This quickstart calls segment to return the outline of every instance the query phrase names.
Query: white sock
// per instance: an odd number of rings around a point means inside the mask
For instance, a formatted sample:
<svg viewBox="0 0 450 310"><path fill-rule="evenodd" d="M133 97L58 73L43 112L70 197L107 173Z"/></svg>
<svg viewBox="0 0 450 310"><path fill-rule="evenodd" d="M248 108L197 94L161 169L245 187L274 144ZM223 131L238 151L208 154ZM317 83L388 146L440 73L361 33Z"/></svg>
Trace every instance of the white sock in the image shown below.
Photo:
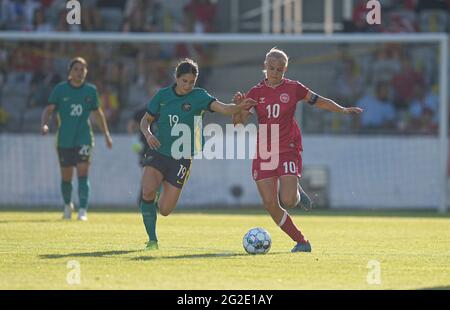
<svg viewBox="0 0 450 310"><path fill-rule="evenodd" d="M284 213L282 218L279 224L278 225L279 227L283 226L286 221L288 214L286 210L284 210Z"/></svg>

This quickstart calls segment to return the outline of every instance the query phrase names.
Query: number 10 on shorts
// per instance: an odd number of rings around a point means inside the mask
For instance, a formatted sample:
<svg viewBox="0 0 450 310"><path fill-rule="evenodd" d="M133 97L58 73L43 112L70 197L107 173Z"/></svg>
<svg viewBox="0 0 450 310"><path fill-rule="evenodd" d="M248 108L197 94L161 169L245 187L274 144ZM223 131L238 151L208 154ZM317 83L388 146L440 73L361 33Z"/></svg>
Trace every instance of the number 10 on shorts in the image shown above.
<svg viewBox="0 0 450 310"><path fill-rule="evenodd" d="M283 165L285 171L284 171L287 175L287 173L291 173L293 174L297 173L297 168L295 162L289 161L291 162L284 162Z"/></svg>

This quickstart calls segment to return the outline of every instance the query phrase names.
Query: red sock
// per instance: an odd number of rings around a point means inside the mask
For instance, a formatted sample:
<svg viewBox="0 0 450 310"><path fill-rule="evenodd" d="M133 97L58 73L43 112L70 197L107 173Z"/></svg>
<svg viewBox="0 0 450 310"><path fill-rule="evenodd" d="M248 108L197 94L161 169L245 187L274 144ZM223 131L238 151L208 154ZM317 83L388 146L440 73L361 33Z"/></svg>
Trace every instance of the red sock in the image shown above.
<svg viewBox="0 0 450 310"><path fill-rule="evenodd" d="M289 214L285 211L283 218L279 224L279 227L293 240L298 243L305 243L307 242L304 237L300 231L293 222Z"/></svg>

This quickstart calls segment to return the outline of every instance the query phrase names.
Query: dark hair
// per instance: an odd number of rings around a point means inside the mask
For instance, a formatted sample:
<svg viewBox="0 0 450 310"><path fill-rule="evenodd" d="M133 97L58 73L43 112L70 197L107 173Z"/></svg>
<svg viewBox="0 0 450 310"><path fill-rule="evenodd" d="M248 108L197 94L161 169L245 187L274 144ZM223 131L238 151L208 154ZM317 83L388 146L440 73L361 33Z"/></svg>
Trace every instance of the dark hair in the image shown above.
<svg viewBox="0 0 450 310"><path fill-rule="evenodd" d="M197 76L199 71L198 66L198 64L194 61L188 58L185 58L185 59L179 62L175 70L175 74L176 78L178 78L183 75L192 73L195 76Z"/></svg>
<svg viewBox="0 0 450 310"><path fill-rule="evenodd" d="M70 72L73 67L76 63L80 63L84 65L87 69L87 63L85 59L81 57L76 57L72 59L71 60L68 67L68 71Z"/></svg>

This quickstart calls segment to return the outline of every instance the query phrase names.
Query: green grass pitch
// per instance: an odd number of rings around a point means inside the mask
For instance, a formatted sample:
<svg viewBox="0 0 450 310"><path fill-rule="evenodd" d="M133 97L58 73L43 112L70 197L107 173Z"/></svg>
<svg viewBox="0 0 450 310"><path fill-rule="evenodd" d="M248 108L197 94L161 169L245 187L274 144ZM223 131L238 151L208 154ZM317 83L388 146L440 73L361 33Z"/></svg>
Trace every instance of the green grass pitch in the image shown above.
<svg viewBox="0 0 450 310"><path fill-rule="evenodd" d="M313 248L313 253L289 253L294 244L262 211L197 211L188 212L178 211L168 217L158 217L158 231L161 249L155 253L142 251L146 237L140 214L136 212L89 212L89 222L62 222L59 212L0 211L0 289L295 289L395 289L450 288L450 217L426 213L387 213L314 211L310 213L292 212L295 222L310 240ZM254 256L246 254L242 247L242 237L249 228L265 227L272 235L272 248L268 254Z"/></svg>

